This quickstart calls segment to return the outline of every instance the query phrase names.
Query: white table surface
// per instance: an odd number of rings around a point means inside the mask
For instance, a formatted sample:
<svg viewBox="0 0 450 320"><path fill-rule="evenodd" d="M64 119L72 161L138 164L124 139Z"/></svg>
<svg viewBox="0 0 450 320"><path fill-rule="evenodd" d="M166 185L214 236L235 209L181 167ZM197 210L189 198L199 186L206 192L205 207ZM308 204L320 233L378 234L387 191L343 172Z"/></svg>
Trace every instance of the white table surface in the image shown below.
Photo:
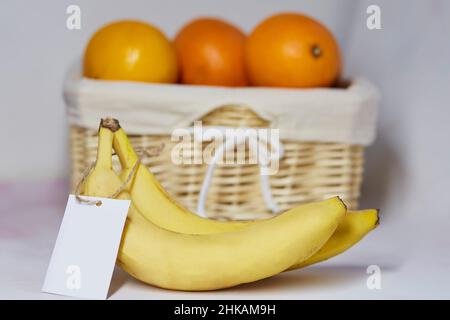
<svg viewBox="0 0 450 320"><path fill-rule="evenodd" d="M108 299L344 299L351 298L355 299L450 298L450 281L449 236L436 220L429 226L422 224L420 229L411 219L405 222L400 219L388 219L360 243L344 254L329 261L301 270L292 271L258 282L220 291L192 293L169 291L149 286L135 280L116 267ZM21 183L0 185L0 299L73 299L40 292L48 263L63 213L67 195L66 184L62 182L41 183ZM367 266L377 264L381 269L381 290L368 290L366 283L368 276L366 272ZM29 196L24 200L20 198L24 194Z"/></svg>

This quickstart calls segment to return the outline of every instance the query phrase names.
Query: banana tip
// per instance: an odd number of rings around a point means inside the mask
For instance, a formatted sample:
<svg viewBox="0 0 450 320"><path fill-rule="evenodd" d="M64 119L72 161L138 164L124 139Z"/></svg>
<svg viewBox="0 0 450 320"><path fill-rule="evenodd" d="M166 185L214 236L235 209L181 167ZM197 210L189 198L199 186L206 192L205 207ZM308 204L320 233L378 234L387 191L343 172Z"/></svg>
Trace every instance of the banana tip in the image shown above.
<svg viewBox="0 0 450 320"><path fill-rule="evenodd" d="M348 207L341 197L339 196L335 196L335 198L337 198L342 204L344 206L346 211L348 211Z"/></svg>
<svg viewBox="0 0 450 320"><path fill-rule="evenodd" d="M375 223L375 227L377 227L380 223L380 209L376 209L376 217L377 219Z"/></svg>

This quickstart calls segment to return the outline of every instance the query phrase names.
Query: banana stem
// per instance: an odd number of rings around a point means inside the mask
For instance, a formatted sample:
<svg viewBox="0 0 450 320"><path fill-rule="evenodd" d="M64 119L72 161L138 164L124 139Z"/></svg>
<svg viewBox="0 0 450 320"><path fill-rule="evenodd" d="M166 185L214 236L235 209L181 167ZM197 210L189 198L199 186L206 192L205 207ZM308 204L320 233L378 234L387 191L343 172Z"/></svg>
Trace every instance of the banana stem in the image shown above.
<svg viewBox="0 0 450 320"><path fill-rule="evenodd" d="M112 168L112 153L113 133L112 131L104 127L105 120L102 119L99 130L98 135L98 141L97 154L96 167Z"/></svg>
<svg viewBox="0 0 450 320"><path fill-rule="evenodd" d="M120 127L114 134L114 139L113 143L114 149L118 156L123 170L131 170L135 165L138 160L138 157L131 144L126 134Z"/></svg>

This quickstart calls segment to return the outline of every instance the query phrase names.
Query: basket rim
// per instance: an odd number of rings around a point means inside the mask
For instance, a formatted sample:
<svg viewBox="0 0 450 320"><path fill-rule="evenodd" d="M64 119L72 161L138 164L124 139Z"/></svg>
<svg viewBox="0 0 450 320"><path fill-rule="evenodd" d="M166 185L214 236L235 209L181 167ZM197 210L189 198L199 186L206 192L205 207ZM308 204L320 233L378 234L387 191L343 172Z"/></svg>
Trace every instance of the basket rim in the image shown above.
<svg viewBox="0 0 450 320"><path fill-rule="evenodd" d="M375 138L379 96L374 86L364 78L356 77L347 89L325 88L302 89L249 87L239 88L169 84L156 84L121 81L96 80L83 78L78 70L67 75L64 87L64 96L68 111L69 123L88 128L97 128L99 119L110 116L119 119L129 134L170 134L176 129L189 127L196 121L217 108L229 105L238 105L250 108L261 118L270 123L269 128L280 129L280 139L322 141L369 145Z"/></svg>
<svg viewBox="0 0 450 320"><path fill-rule="evenodd" d="M90 87L95 86L100 90L104 88L111 88L120 89L133 87L136 90L155 89L176 90L180 93L190 91L202 92L205 90L215 93L239 92L248 93L270 94L279 93L293 95L325 94L338 99L353 98L358 98L362 99L374 96L380 97L380 93L374 84L366 78L362 76L349 77L341 80L345 87L325 87L303 88L272 87L266 86L249 86L235 87L219 86L197 85L174 83L154 83L123 80L110 80L96 79L84 77L81 73L81 69L77 63L75 67L71 67L66 74L64 82L64 91L66 92L72 88L76 84L79 90L84 90L86 86Z"/></svg>

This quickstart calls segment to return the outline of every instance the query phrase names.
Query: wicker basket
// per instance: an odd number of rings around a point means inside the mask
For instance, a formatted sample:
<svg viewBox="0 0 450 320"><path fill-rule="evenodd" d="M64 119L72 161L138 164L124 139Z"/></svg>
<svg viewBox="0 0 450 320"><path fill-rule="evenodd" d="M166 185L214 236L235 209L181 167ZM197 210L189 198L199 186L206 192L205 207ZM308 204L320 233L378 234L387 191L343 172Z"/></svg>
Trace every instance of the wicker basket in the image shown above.
<svg viewBox="0 0 450 320"><path fill-rule="evenodd" d="M140 83L121 81L105 81L82 78L77 66L66 75L64 93L70 126L71 161L72 165L71 177L72 189L79 182L85 169L96 159L97 129L100 118L111 116L118 119L130 138L132 144L140 155L142 163L147 166L172 196L189 209L200 214L205 195L204 207L206 215L213 218L238 219L251 219L270 216L277 209L282 211L301 203L319 200L339 195L351 209L357 209L363 172L363 151L375 138L377 112L379 97L378 90L365 78L355 78L338 88L293 89L273 88L236 88ZM172 160L172 148L180 142L173 140L171 134L178 128L190 128L196 120L202 120L202 127L234 127L278 129L284 153L279 160L278 172L262 179L259 164L218 165L213 172L207 164L175 164ZM194 143L195 152L199 152L209 143ZM113 156L114 169L120 170L118 158ZM156 157L153 151L163 146L162 150ZM246 145L244 159L250 153ZM243 148L234 148L235 152L240 153ZM203 188L205 184L209 185L208 192Z"/></svg>
<svg viewBox="0 0 450 320"><path fill-rule="evenodd" d="M312 141L299 141L283 140L284 155L280 160L278 173L270 176L270 185L273 198L282 211L300 203L319 200L338 195L345 201L349 208L357 209L363 170L363 146L339 143ZM206 203L206 211L211 218L250 219L265 217L272 214L266 207L260 188L261 182L258 165L222 165L215 170ZM142 163L150 168L165 188L182 204L195 212L207 165L174 165L171 160L171 150L174 143L169 135L129 135L133 146L140 151ZM72 188L80 180L83 172L96 158L97 131L72 124L70 133L72 170ZM254 127L268 127L269 123L257 115L251 108L233 105L227 105L215 109L201 118L203 125L213 126ZM145 151L164 145L162 152L157 157ZM118 160L115 156L114 166L120 171Z"/></svg>

